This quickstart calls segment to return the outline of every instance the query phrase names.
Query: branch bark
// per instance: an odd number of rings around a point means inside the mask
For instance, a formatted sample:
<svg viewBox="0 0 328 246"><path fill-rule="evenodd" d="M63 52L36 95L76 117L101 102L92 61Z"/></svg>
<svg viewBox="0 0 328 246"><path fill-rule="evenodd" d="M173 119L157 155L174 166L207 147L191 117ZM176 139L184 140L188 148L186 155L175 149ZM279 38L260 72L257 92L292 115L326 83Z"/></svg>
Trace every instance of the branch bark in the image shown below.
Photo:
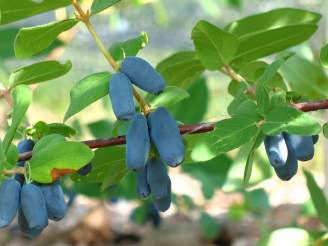
<svg viewBox="0 0 328 246"><path fill-rule="evenodd" d="M103 140L99 139L83 141L83 143L87 145L92 149L102 148L110 146L124 145L126 143L125 136L120 136L112 138ZM217 122L212 122L208 123L204 123L189 125L183 125L179 126L180 132L182 135L187 134L193 134L210 132L214 130ZM323 100L294 104L292 106L302 111L307 112L320 110L324 109L328 109L328 98ZM32 155L32 152L26 152L19 155L19 161L25 161L30 159Z"/></svg>

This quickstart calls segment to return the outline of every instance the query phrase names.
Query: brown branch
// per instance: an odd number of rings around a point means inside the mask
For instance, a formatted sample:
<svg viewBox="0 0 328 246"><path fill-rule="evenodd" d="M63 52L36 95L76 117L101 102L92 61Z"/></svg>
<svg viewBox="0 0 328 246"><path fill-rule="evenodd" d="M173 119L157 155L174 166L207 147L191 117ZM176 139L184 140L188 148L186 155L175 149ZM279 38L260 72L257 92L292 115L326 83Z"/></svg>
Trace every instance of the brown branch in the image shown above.
<svg viewBox="0 0 328 246"><path fill-rule="evenodd" d="M304 112L316 111L319 110L328 109L328 99L324 99L322 100L310 102L307 102L295 104L293 104L294 107Z"/></svg>
<svg viewBox="0 0 328 246"><path fill-rule="evenodd" d="M111 146L123 145L126 143L124 135L104 140L99 139L83 141L84 144L88 145L91 149L95 149L100 148ZM187 134L191 134L211 132L215 129L216 121L211 123L203 123L191 125L183 125L179 126L181 135ZM292 104L292 106L302 111L306 112L320 110L324 109L328 109L328 99L323 100L296 104ZM19 155L19 161L25 161L30 159L32 155L32 152L26 152Z"/></svg>
<svg viewBox="0 0 328 246"><path fill-rule="evenodd" d="M126 143L125 138L125 136L119 136L117 137L111 138L106 140L102 140L100 139L83 141L83 143L87 145L92 149L102 148L110 146L124 145ZM181 135L182 134L192 134L209 132L214 130L215 126L216 123L202 123L204 124L186 125L179 126ZM32 155L32 152L26 152L19 155L19 161L25 161L30 159Z"/></svg>

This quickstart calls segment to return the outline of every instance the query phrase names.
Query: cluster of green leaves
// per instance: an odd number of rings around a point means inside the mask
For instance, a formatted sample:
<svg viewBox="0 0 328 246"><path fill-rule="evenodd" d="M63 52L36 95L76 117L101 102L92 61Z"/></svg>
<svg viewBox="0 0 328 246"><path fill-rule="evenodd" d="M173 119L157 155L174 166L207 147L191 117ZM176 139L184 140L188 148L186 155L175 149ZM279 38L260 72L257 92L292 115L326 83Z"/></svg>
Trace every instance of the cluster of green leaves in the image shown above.
<svg viewBox="0 0 328 246"><path fill-rule="evenodd" d="M160 96L145 95L146 101L153 107L164 106L170 109L178 120L183 123L194 123L202 121L207 110L209 94L204 71L217 71L230 74L235 71L240 75L238 80L231 80L228 90L233 99L227 110L231 117L219 121L214 132L200 135L189 135L184 138L187 148L185 163L182 167L183 172L201 181L203 194L206 199L212 199L216 188L222 188L233 165L232 160L225 155L228 151L241 147L245 163L244 179L247 184L251 176L254 158L258 158L256 151L261 144L265 135L272 135L282 132L304 135L318 134L321 128L319 123L311 116L291 107L290 103L308 99L318 99L327 97L327 77L319 65L291 53L282 52L307 40L316 32L320 14L297 9L285 8L247 17L233 22L222 28L203 20L199 21L192 30L191 38L196 49L178 52L161 61L156 68L166 79L168 86ZM39 182L48 183L53 181L54 173L63 170L76 170L92 160L93 170L88 176L82 177L76 174L72 176L76 190L84 190L86 183L89 189L98 188L112 196L124 195L130 199L137 199L134 189L135 177L129 173L125 165L125 148L120 146L97 149L94 153L82 143L65 140L75 134L75 130L65 124L40 121L26 130L26 134L38 141L28 164L30 178ZM69 72L72 65L70 61L63 63L56 61L42 61L16 69L8 77L7 87L12 90L14 105L8 130L0 146L0 170L14 165L18 158L17 149L12 142L32 101L32 93L27 86L43 82L63 76ZM52 47L58 46L58 35L78 25L79 21L76 17L18 30L13 28L0 32L0 35L9 35L14 43L14 55L20 59L26 59L41 54ZM100 71L79 80L72 88L70 94L70 104L64 117L66 121L108 94L108 83L112 74L108 71ZM45 0L39 3L30 0L2 0L0 4L0 25L6 24L70 5L72 1L66 0L55 1ZM139 35L122 42L113 43L108 49L116 61L120 62L127 56L134 56L149 43L146 32ZM111 122L106 119L88 125L90 132L96 137L112 137L125 134L127 123L119 121ZM206 236L210 238L216 235L219 228L214 218L204 212L199 219ZM90 13L94 15L118 3L121 0L93 0ZM314 202L320 211L324 211L321 195L310 174L306 173L311 194L317 194ZM327 65L327 47L323 47L321 59L323 65ZM260 60L269 56L273 59L270 63ZM0 45L0 51L12 50ZM269 204L265 201L263 207L267 208ZM111 189L118 184L117 189Z"/></svg>
<svg viewBox="0 0 328 246"><path fill-rule="evenodd" d="M32 127L25 130L25 134L33 138L37 143L37 148L34 149L32 158L28 164L30 178L41 183L48 183L53 181L55 173L57 175L68 170L74 172L93 159L94 154L86 145L76 142L68 141L63 137L70 137L75 134L75 130L65 124L59 123L54 123L48 124L42 121L35 123ZM12 142L24 121L26 113L32 101L32 91L27 87L30 85L48 81L66 75L71 69L72 65L70 61L64 63L54 60L46 60L24 66L12 72L2 81L8 92L12 94L13 102L13 108L8 121L8 127L0 147L1 169L13 167L18 159L18 153L17 149ZM2 42L1 50L5 51L6 56L11 56L13 51L17 58L22 59L30 58L37 55L42 54L48 50L57 47L59 43L58 36L62 33L74 27L80 21L75 18L70 18L65 20L57 21L37 26L18 29L14 28L4 29L1 31L0 36L6 37L2 40L8 40L8 44ZM16 0L12 1L0 1L0 25L4 25L24 19L33 16L68 6L71 4L71 0L63 0L57 1L45 0L40 2L29 0ZM87 90L86 85L96 79L96 81L106 78L108 82L110 74L106 73L101 73L86 81L88 83L81 83L80 89L72 90L72 95L78 97L82 95L84 100L87 104L92 102L94 95L88 102L83 91ZM121 0L95 0L91 7L91 14L96 14L120 1ZM71 110L81 110L82 105L77 105L78 109L73 105ZM107 93L107 88L101 87L102 83L95 83L100 86L104 93ZM96 97L100 98L99 91L94 90ZM147 39L144 33L141 37ZM117 45L117 49L120 49L120 45ZM117 53L121 54L119 50Z"/></svg>
<svg viewBox="0 0 328 246"><path fill-rule="evenodd" d="M291 106L292 103L308 99L319 99L327 97L327 77L320 66L292 53L281 53L287 49L296 46L309 39L317 29L317 24L321 17L320 14L298 9L283 8L247 17L233 22L222 28L203 20L199 21L192 30L191 36L195 47L195 51L185 51L174 54L161 62L157 68L169 83L183 87L205 71L218 71L230 75L233 79L229 85L228 92L234 97L227 110L231 118L218 121L214 132L206 137L202 144L206 146L207 153L212 153L212 157L225 153L242 146L248 146L248 154L244 174L244 180L247 184L251 176L252 166L255 151L260 146L265 135L273 135L283 132L302 135L311 135L320 133L321 127L317 120L310 115L302 112ZM259 59L268 57L273 61L269 64Z"/></svg>

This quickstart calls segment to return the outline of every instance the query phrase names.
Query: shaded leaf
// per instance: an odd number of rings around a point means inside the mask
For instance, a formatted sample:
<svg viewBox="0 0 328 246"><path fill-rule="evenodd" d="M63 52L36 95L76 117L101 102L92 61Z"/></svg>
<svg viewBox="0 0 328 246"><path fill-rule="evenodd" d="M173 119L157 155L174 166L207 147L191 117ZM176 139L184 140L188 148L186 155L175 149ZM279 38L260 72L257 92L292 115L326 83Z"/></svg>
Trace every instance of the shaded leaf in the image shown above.
<svg viewBox="0 0 328 246"><path fill-rule="evenodd" d="M328 217L326 216L328 213L328 203L323 191L316 182L312 174L308 171L304 169L303 170L304 174L306 178L307 186L312 200L317 212L317 214L321 222L327 227L328 227Z"/></svg>
<svg viewBox="0 0 328 246"><path fill-rule="evenodd" d="M142 48L143 49L148 43L148 37L146 32L142 32L138 37L127 40L123 42L119 42L113 43L109 49L109 51L115 60L118 61L123 60L125 57L130 56L136 56Z"/></svg>
<svg viewBox="0 0 328 246"><path fill-rule="evenodd" d="M103 183L102 189L106 189L106 186L109 187L118 183L128 172L128 170L125 164L125 148L117 146L110 146L112 147L101 148L96 150L95 155L92 161L93 167L92 171L88 175L83 177L77 174L72 175L72 179L77 182L88 183Z"/></svg>
<svg viewBox="0 0 328 246"><path fill-rule="evenodd" d="M71 117L85 108L94 102L100 99L108 94L109 86L109 81L112 75L108 72L101 72L103 73L98 73L90 75L81 80L72 87L70 94L70 104L68 109L65 114L64 121L67 121Z"/></svg>
<svg viewBox="0 0 328 246"><path fill-rule="evenodd" d="M93 0L93 2L91 8L91 12L92 14L96 14L112 6L121 1L122 0Z"/></svg>
<svg viewBox="0 0 328 246"><path fill-rule="evenodd" d="M282 132L287 132L291 134L300 135L315 135L319 133L321 129L321 127L317 120L308 114L291 107L285 105L283 106L279 106L270 111L265 117L264 123L261 126L261 130L267 135L274 135L278 134Z"/></svg>
<svg viewBox="0 0 328 246"><path fill-rule="evenodd" d="M322 65L326 67L328 67L328 44L324 45L321 49L320 54L320 60Z"/></svg>
<svg viewBox="0 0 328 246"><path fill-rule="evenodd" d="M70 71L72 65L70 61L68 61L64 64L62 64L57 61L42 61L44 62L39 62L31 65L19 68L10 75L9 82L11 86L16 86L22 84L28 85L31 84L39 83L57 78L66 74Z"/></svg>
<svg viewBox="0 0 328 246"><path fill-rule="evenodd" d="M55 0L57 1L49 0L36 1L30 0L13 0L9 1L5 0L0 0L1 20L1 25L7 24L13 22L46 12L59 8L67 6L71 4L71 0Z"/></svg>
<svg viewBox="0 0 328 246"><path fill-rule="evenodd" d="M192 34L192 39L194 43L198 56L200 60L205 67L210 70L219 70L224 64L228 64L235 54L237 50L239 42L238 38L234 35L227 32L206 21L200 20L193 29Z"/></svg>
<svg viewBox="0 0 328 246"><path fill-rule="evenodd" d="M151 106L155 108L160 106L169 107L170 107L185 99L190 97L189 93L185 90L178 87L173 86L169 86L165 88L165 89L160 95L156 96L154 96L149 94L146 99Z"/></svg>
<svg viewBox="0 0 328 246"><path fill-rule="evenodd" d="M203 73L205 69L199 60L195 51L183 51L174 54L164 59L158 64L156 68L161 74L165 79L168 85L172 85L177 86L183 88L187 88L192 85L192 82Z"/></svg>
<svg viewBox="0 0 328 246"><path fill-rule="evenodd" d="M307 40L314 34L318 27L312 24L303 24L297 25L283 27L276 29L263 31L252 35L248 35L240 39L240 44L232 63L244 63L268 56L281 51L299 44Z"/></svg>
<svg viewBox="0 0 328 246"><path fill-rule="evenodd" d="M209 90L205 78L201 77L194 82L187 90L190 96L186 98L174 106L172 109L173 114L176 119L184 123L189 123L189 124L201 122L206 114L208 106ZM186 110L187 107L193 110Z"/></svg>
<svg viewBox="0 0 328 246"><path fill-rule="evenodd" d="M257 33L292 25L305 24L315 24L321 19L321 15L318 13L307 11L307 10L291 8L279 8L266 12L249 16L233 22L226 27L225 29L239 37L243 37L256 34Z"/></svg>
<svg viewBox="0 0 328 246"><path fill-rule="evenodd" d="M328 80L326 75L322 68L316 64L297 56L293 56L284 64L282 66L280 70L286 80L292 89L302 95L310 99L322 99L328 97Z"/></svg>
<svg viewBox="0 0 328 246"><path fill-rule="evenodd" d="M15 88L13 92L13 99L14 103L12 115L11 117L12 119L11 125L7 131L3 141L3 144L4 152L7 153L9 147L15 135L18 128L23 120L29 106L32 101L32 93L28 88L28 87L24 85L20 85Z"/></svg>
<svg viewBox="0 0 328 246"><path fill-rule="evenodd" d="M30 167L30 171L29 175L32 180L42 183L51 183L61 177L62 175L72 173L84 166L91 161L94 155L93 151L90 150L89 147L82 143L76 142L57 142L47 146L37 151L33 151L33 155L31 160L29 161Z"/></svg>
<svg viewBox="0 0 328 246"><path fill-rule="evenodd" d="M251 177L253 165L254 157L256 149L260 146L264 139L264 135L262 134L260 130L259 129L254 139L249 153L247 159L244 171L244 185L247 186Z"/></svg>
<svg viewBox="0 0 328 246"><path fill-rule="evenodd" d="M78 19L69 19L62 21L58 22L54 22L38 26L31 27L25 28L20 29L16 37L14 45L15 49L15 54L17 58L29 58L34 55L39 53L50 46L57 38L59 34L70 29L78 23Z"/></svg>

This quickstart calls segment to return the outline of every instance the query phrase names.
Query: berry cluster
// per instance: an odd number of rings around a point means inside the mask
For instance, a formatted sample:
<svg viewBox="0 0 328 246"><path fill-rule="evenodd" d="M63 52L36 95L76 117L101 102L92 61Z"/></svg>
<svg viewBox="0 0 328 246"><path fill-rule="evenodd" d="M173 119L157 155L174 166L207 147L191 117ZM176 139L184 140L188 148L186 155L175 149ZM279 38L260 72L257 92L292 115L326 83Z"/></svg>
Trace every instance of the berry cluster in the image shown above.
<svg viewBox="0 0 328 246"><path fill-rule="evenodd" d="M164 164L165 163L172 167L176 167L183 162L185 155L185 146L175 119L165 108L160 107L146 115L135 112L135 107L133 99L133 94L132 83L142 89L148 92L156 95L162 92L165 86L165 81L157 71L146 61L136 57L128 57L122 62L121 71L111 77L109 93L114 113L118 119L131 121L126 134L126 164L129 169L137 172L137 181L138 193L141 198L145 198L152 194L156 208L163 212L169 208L171 203L171 182ZM155 154L150 157L150 152L152 145L156 148L159 156Z"/></svg>
<svg viewBox="0 0 328 246"><path fill-rule="evenodd" d="M267 155L270 163L273 167L278 177L283 180L286 181L290 180L297 172L298 168L298 161L308 161L312 159L314 155L314 145L318 140L318 135L310 136L304 136L294 135L283 133L278 135L272 136L266 136L264 142Z"/></svg>
<svg viewBox="0 0 328 246"><path fill-rule="evenodd" d="M64 195L61 187L58 181L51 184L40 184L35 182L29 183L25 183L25 177L21 174L16 174L14 179L5 179L0 189L1 196L0 197L0 228L8 227L15 217L18 210L18 223L21 231L31 237L35 237L39 235L48 224L48 219L56 221L60 220L65 216L67 208L64 198ZM34 142L31 140L23 140L18 145L18 149L20 153L31 151L34 146ZM26 164L22 161L17 163L17 166L22 167Z"/></svg>

